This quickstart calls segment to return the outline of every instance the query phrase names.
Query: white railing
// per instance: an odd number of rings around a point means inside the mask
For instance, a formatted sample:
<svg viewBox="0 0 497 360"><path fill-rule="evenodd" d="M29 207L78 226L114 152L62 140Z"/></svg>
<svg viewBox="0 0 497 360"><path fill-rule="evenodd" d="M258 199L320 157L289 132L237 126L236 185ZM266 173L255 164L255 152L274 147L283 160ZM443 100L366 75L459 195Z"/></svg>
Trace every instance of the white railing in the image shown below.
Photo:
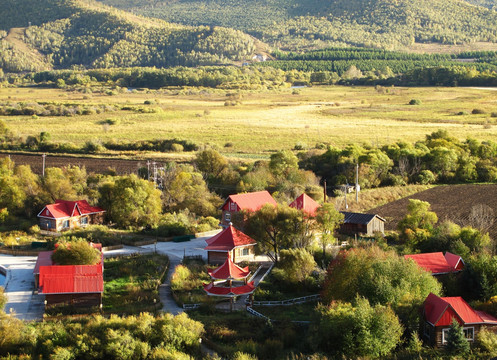
<svg viewBox="0 0 497 360"><path fill-rule="evenodd" d="M186 310L191 310L199 308L201 304L183 304L183 309Z"/></svg>
<svg viewBox="0 0 497 360"><path fill-rule="evenodd" d="M307 302L316 301L320 299L320 294L314 294L316 295L311 295L303 297L296 298L277 301L253 301L253 305L256 306L287 306L306 303Z"/></svg>
<svg viewBox="0 0 497 360"><path fill-rule="evenodd" d="M256 311L253 308L249 307L248 306L246 310L251 314L258 317L263 318L270 321L272 320L270 319L266 316Z"/></svg>
<svg viewBox="0 0 497 360"><path fill-rule="evenodd" d="M272 263L268 270L265 273L261 278L259 281L259 283L263 281L265 278L271 271L275 264L276 263Z"/></svg>

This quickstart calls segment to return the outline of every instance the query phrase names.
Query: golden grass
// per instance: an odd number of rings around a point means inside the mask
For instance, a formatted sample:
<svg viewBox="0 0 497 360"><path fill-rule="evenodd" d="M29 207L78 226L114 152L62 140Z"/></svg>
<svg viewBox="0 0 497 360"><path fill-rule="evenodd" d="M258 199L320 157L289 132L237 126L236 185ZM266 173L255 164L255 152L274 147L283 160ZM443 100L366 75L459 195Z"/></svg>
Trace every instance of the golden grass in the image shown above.
<svg viewBox="0 0 497 360"><path fill-rule="evenodd" d="M12 131L19 136L37 135L42 131L50 132L53 141L69 141L79 145L89 140L104 142L113 139L127 141L176 138L190 140L199 145L209 144L217 147L228 155L255 155L263 157L276 150L291 149L298 143L313 147L319 142L339 147L352 143L372 145L382 145L401 140L411 142L424 139L426 135L441 128L449 131L451 135L462 140L470 136L482 140L495 140L497 133L497 118L492 118L490 114L497 111L497 92L485 89L457 88L389 88L327 86L300 89L300 94L294 96L291 89L268 92L242 92L241 104L234 106L224 106L228 98L224 92L208 90L204 93L195 95L179 95L163 91L156 91L132 93L128 92L113 96L99 94L85 95L52 89L0 89L0 101L51 101L59 103L130 105L157 109L156 113L146 114L124 111L83 116L65 117L1 117ZM119 119L119 124L105 127L98 123L108 118ZM471 115L473 108L484 109L484 115ZM421 105L408 105L410 99L421 99ZM145 100L154 100L154 105L143 105ZM233 143L232 147L223 148L226 143ZM464 115L456 115L460 112L468 113Z"/></svg>

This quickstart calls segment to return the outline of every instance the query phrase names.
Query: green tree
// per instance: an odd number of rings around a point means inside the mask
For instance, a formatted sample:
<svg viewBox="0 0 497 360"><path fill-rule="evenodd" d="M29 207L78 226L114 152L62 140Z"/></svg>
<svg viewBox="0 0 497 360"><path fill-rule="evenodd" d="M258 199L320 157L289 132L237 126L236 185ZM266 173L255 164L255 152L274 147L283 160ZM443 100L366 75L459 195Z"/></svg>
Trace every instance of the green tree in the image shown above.
<svg viewBox="0 0 497 360"><path fill-rule="evenodd" d="M123 227L131 226L135 227L154 226L158 223L161 212L161 192L157 190L152 182L138 178L135 174L119 177L114 184L109 183L101 188L101 194L105 196L102 192L110 190L110 210L111 218L118 226Z"/></svg>
<svg viewBox="0 0 497 360"><path fill-rule="evenodd" d="M290 151L280 151L271 155L270 157L269 168L274 175L278 177L286 177L292 172L298 169L298 158Z"/></svg>
<svg viewBox="0 0 497 360"><path fill-rule="evenodd" d="M448 332L447 344L446 349L449 352L457 354L467 354L470 350L470 345L468 341L465 337L463 332L462 325L461 327L455 318L454 318Z"/></svg>
<svg viewBox="0 0 497 360"><path fill-rule="evenodd" d="M436 213L430 211L430 204L427 202L415 199L409 199L409 203L407 209L407 213L403 219L399 222L398 227L403 237L414 246L418 243L427 239L431 233L435 224L438 220Z"/></svg>
<svg viewBox="0 0 497 360"><path fill-rule="evenodd" d="M26 194L23 190L18 177L14 173L14 162L7 158L0 159L0 209L5 209L9 213L16 213L23 208L24 202L26 198Z"/></svg>
<svg viewBox="0 0 497 360"><path fill-rule="evenodd" d="M292 246L292 237L296 235L293 232L292 220L299 216L298 211L287 206L275 206L267 204L257 211L244 214L246 219L243 226L245 233L258 241L258 245L261 250L267 252L271 252L275 262L278 262L280 250Z"/></svg>
<svg viewBox="0 0 497 360"><path fill-rule="evenodd" d="M311 341L314 345L316 351L324 351L333 355L356 357L356 356L376 358L387 356L400 342L403 329L397 317L390 307L378 304L371 306L367 299L359 297L354 299L353 304L340 302L333 303L328 306L319 306L317 310L318 316L316 323L311 329Z"/></svg>
<svg viewBox="0 0 497 360"><path fill-rule="evenodd" d="M306 278L307 279L316 268L316 263L312 254L305 249L291 248L293 249L285 249L281 250L280 254L281 258L279 265L280 268L283 269L285 276L290 282L297 283L303 282Z"/></svg>
<svg viewBox="0 0 497 360"><path fill-rule="evenodd" d="M209 178L215 178L219 177L224 170L228 168L228 163L225 157L224 157L215 150L211 149L207 149L197 153L196 157L194 162L199 171L205 174Z"/></svg>
<svg viewBox="0 0 497 360"><path fill-rule="evenodd" d="M55 250L52 255L52 261L59 265L94 265L101 261L101 255L100 251L92 246L84 239L75 239L65 242L59 242Z"/></svg>
<svg viewBox="0 0 497 360"><path fill-rule="evenodd" d="M334 234L335 231L340 225L343 222L344 216L343 214L336 210L333 204L325 203L319 209L318 207L316 218L318 229L322 232L320 237L324 256L326 252L326 247L336 241Z"/></svg>
<svg viewBox="0 0 497 360"><path fill-rule="evenodd" d="M42 180L42 187L45 199L49 202L54 202L59 199L70 200L77 200L78 196L76 191L73 187L73 185L69 179L61 168L52 168L54 167L45 169L45 175Z"/></svg>

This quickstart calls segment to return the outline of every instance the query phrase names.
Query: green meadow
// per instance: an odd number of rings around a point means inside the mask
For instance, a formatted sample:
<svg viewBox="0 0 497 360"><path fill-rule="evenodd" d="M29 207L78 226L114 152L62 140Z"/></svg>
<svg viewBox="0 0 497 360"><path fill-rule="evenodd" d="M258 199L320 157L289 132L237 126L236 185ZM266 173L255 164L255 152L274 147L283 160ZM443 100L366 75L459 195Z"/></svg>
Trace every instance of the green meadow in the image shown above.
<svg viewBox="0 0 497 360"><path fill-rule="evenodd" d="M317 86L298 89L284 89L265 92L248 92L230 93L219 90L180 89L127 91L106 95L102 93L85 94L57 89L23 88L0 88L0 103L7 106L14 103L48 103L56 105L111 105L118 110L88 115L60 116L0 116L15 135L26 137L48 131L53 142L71 142L79 146L90 140L104 143L108 141L131 141L174 138L191 141L200 146L207 145L216 147L227 156L252 157L264 157L275 150L299 148L313 148L318 144L342 147L353 142L376 146L401 140L411 142L422 139L428 134L439 129L447 129L451 136L461 139L472 137L482 140L497 139L497 92L491 89L453 88L348 87L340 86ZM412 99L418 100L419 105L408 105ZM122 110L123 106L133 110Z"/></svg>

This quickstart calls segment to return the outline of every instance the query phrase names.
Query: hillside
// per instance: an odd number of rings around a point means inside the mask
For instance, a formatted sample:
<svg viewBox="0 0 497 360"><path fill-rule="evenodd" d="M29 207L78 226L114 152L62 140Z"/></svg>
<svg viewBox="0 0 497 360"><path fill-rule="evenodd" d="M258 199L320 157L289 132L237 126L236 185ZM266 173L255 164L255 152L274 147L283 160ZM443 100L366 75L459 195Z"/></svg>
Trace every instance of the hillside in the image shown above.
<svg viewBox="0 0 497 360"><path fill-rule="evenodd" d="M149 19L111 8L95 2L83 0L4 0L0 5L0 23L2 27L0 31L0 68L11 72L40 70L50 68L69 68L75 66L82 66L88 68L100 68L146 66L162 67L225 64L242 61L250 57L255 50L255 42L253 38L239 31L220 27L210 27L204 26L194 27L168 23L155 19Z"/></svg>
<svg viewBox="0 0 497 360"><path fill-rule="evenodd" d="M476 6L462 0L373 0L365 2L361 0L303 0L299 1L289 0L157 0L153 2L146 0L100 0L107 4L129 10L135 13L189 25L216 25L234 28L250 33L261 40L284 49L300 49L308 47L318 47L344 45L354 45L390 48L406 48L413 44L430 42L447 44L477 42L497 42L497 13L480 6Z"/></svg>
<svg viewBox="0 0 497 360"><path fill-rule="evenodd" d="M484 204L492 208L495 214L497 214L497 185L452 185L450 186L438 186L370 210L369 212L378 214L387 220L385 227L386 230L395 230L399 221L406 215L408 199L417 199L429 202L432 210L438 215L439 221L449 220L462 225L470 225L468 222L468 217L473 206L480 204ZM497 221L495 221L489 230L489 234L493 239L497 238Z"/></svg>

